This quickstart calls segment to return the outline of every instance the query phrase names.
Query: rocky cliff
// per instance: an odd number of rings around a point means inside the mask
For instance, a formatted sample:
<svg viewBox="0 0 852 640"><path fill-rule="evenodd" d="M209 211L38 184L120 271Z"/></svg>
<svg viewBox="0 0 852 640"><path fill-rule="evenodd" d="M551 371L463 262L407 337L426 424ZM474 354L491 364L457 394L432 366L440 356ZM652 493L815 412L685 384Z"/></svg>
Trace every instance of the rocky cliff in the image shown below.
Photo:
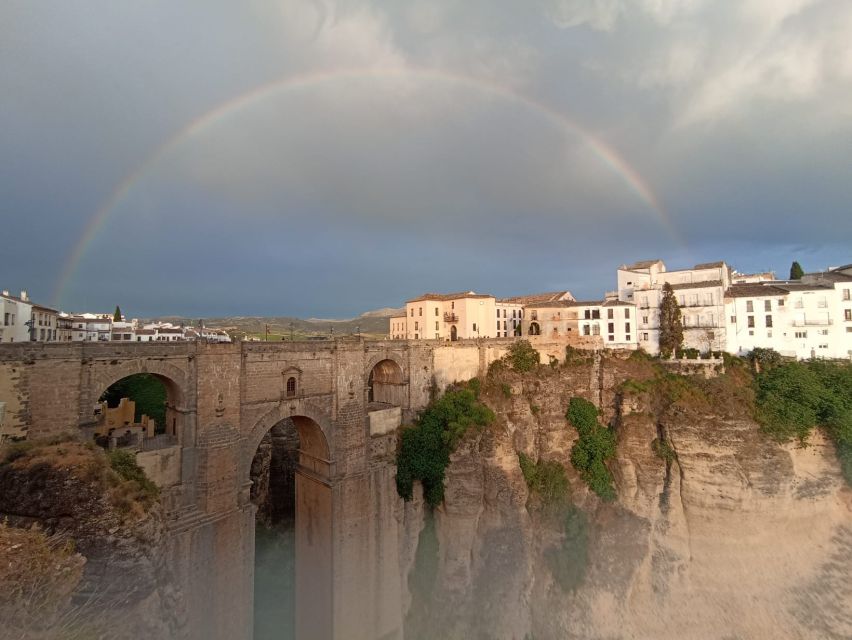
<svg viewBox="0 0 852 640"><path fill-rule="evenodd" d="M19 448L4 451L0 466L0 518L19 531L35 526L53 539L59 539L84 562L81 575L75 578L70 600L42 636L33 628L15 630L8 625L0 626L0 637L52 638L59 637L172 640L183 637L184 612L182 594L174 588L175 581L169 566L169 547L164 532L159 504L151 490L123 477L112 468L104 452L78 442L61 442L52 444L26 443ZM14 609L14 602L3 602ZM0 598L11 596L7 591Z"/></svg>
<svg viewBox="0 0 852 640"><path fill-rule="evenodd" d="M498 424L486 431L469 433L452 457L446 480L446 499L419 537L428 550L414 549L412 532L424 517L419 502L408 503L400 517L404 525L403 566L413 565L407 581L412 595L406 637L535 639L594 638L852 638L852 492L843 484L833 447L817 434L805 447L778 444L764 435L751 417L748 372L734 370L714 378L667 376L658 365L639 358L610 357L539 369L524 376L505 370L490 376L481 396L498 414ZM617 436L617 455L607 463L615 479L618 499L607 504L588 491L568 460L578 432L564 418L569 399L577 395L594 402ZM557 460L566 467L581 517L569 532L563 519L535 505L518 464L519 450L534 459ZM581 575L580 583L566 587L559 575L566 568Z"/></svg>

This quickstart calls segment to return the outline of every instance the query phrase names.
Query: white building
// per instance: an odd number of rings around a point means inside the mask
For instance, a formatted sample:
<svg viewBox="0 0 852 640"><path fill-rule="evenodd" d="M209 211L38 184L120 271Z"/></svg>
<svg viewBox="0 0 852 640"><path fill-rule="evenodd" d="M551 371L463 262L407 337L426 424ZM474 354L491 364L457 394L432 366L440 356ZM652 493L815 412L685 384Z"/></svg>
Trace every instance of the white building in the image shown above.
<svg viewBox="0 0 852 640"><path fill-rule="evenodd" d="M110 341L112 337L112 322L113 316L109 314L101 314L83 313L81 314L73 314L69 316L71 327L72 341Z"/></svg>
<svg viewBox="0 0 852 640"><path fill-rule="evenodd" d="M652 354L659 353L659 327L663 285L667 283L671 285L681 309L684 331L684 347L697 349L702 352L725 349L725 302L724 293L731 283L731 270L724 261L700 264L688 269L668 271L662 260L652 260L619 267L617 275L618 285L617 295L619 300L633 303L637 306L638 319L637 330L640 347Z"/></svg>
<svg viewBox="0 0 852 640"><path fill-rule="evenodd" d="M554 340L565 339L570 343L594 348L629 349L636 349L638 340L636 330L636 306L632 303L613 298L599 301L561 301L530 303L525 308L526 321L523 327L523 336L543 336Z"/></svg>
<svg viewBox="0 0 852 640"><path fill-rule="evenodd" d="M22 291L20 296L11 296L9 291L3 290L0 296L0 317L3 321L0 325L0 342L4 343L15 342L25 342L30 341L30 328L29 324L32 314L32 303L29 299L26 291Z"/></svg>
<svg viewBox="0 0 852 640"><path fill-rule="evenodd" d="M800 281L779 281L732 285L726 293L728 336L727 351L743 355L757 347L774 349L783 355L800 359L819 358L837 358L844 359L852 357L852 267L848 266L824 272L807 274Z"/></svg>
<svg viewBox="0 0 852 640"><path fill-rule="evenodd" d="M491 295L470 291L448 294L428 293L406 302L404 319L405 329L397 334L409 340L427 339L450 340L496 337L496 299ZM392 323L403 324L402 318L391 318Z"/></svg>

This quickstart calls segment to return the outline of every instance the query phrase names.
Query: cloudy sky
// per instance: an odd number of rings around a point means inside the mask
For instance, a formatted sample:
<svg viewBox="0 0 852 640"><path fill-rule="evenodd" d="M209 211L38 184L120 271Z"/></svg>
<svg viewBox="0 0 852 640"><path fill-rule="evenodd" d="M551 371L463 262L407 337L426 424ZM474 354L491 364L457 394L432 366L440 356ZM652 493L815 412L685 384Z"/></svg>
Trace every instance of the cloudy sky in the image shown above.
<svg viewBox="0 0 852 640"><path fill-rule="evenodd" d="M111 310L117 302L129 314L352 316L372 308L396 305L420 292L470 289L504 295L569 287L578 297L597 297L614 286L617 265L662 256L671 268L723 258L741 271L773 269L784 275L795 258L809 270L852 261L852 3L846 0L429 0L370 2L356 0L198 1L149 0L145 2L8 0L0 4L0 285L71 310Z"/></svg>

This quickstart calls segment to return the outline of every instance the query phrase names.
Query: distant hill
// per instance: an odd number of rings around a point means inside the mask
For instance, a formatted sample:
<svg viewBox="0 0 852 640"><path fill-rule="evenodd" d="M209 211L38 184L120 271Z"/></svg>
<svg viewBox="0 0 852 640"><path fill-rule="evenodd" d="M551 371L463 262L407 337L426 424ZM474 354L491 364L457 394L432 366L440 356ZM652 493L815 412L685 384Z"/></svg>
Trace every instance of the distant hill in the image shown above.
<svg viewBox="0 0 852 640"><path fill-rule="evenodd" d="M402 309L384 308L367 312L355 318L347 319L322 319L314 318L304 319L286 316L279 317L232 316L202 319L206 327L225 329L233 338L252 337L263 339L268 335L270 340L289 339L291 335L296 339L321 336L361 334L377 337L386 336L389 330L389 318L395 314L402 313ZM199 319L176 316L165 316L151 319L151 320L196 326Z"/></svg>

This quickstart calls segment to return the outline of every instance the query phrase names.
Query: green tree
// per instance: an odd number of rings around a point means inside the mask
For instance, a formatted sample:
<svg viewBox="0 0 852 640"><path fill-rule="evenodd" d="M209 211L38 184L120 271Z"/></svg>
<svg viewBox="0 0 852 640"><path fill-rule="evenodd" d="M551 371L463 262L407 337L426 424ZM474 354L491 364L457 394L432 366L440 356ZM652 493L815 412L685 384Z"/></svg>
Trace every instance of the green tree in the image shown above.
<svg viewBox="0 0 852 640"><path fill-rule="evenodd" d="M510 346L505 358L513 370L521 373L528 372L535 368L540 362L540 353L526 340L521 340L514 343Z"/></svg>
<svg viewBox="0 0 852 640"><path fill-rule="evenodd" d="M123 318L120 306L117 305L114 312L113 321L116 322L121 322Z"/></svg>
<svg viewBox="0 0 852 640"><path fill-rule="evenodd" d="M661 355L667 358L682 348L683 342L683 330L681 310L675 297L673 289L669 283L665 283L663 287L663 294L660 309L660 332L659 343Z"/></svg>
<svg viewBox="0 0 852 640"><path fill-rule="evenodd" d="M798 261L794 261L791 266L790 271L789 280L800 280L804 273L803 269Z"/></svg>

